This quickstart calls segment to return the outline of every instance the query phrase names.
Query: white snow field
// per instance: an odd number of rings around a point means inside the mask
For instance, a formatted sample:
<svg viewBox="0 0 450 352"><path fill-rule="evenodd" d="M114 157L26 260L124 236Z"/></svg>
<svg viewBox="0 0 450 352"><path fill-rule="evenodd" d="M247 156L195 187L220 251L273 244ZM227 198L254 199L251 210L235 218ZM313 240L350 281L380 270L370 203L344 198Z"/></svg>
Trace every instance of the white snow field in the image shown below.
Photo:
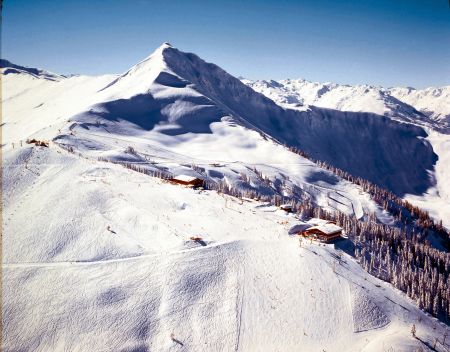
<svg viewBox="0 0 450 352"><path fill-rule="evenodd" d="M284 147L284 143L295 145L320 159L391 188L394 192L424 200L426 196L442 199L450 193L423 193L446 182L446 162L434 154L444 155L448 141L439 133L428 136L422 127L398 122L372 113L345 112L313 107L295 110L281 107L214 65L164 44L154 53L122 75L68 77L2 62L3 106L3 318L4 351L401 351L428 350L447 351L450 346L441 343L449 328L423 312L401 292L367 274L347 253L350 242L345 239L335 244L301 243L287 232L299 219L265 203L181 187L103 160L132 164L147 170L202 177L210 182L220 182L244 191L309 200L328 210L336 209L359 218L374 212L381 223L393 224L393 218L377 206L361 188L338 177ZM24 142L29 138L50 141L49 147L36 147ZM417 339L409 333L414 323L417 329Z"/></svg>
<svg viewBox="0 0 450 352"><path fill-rule="evenodd" d="M3 262L3 331L5 351L178 351L282 351L291 350L314 351L394 351L430 350L436 337L442 337L448 328L419 310L403 294L369 275L343 251L345 240L332 246L304 242L300 247L297 237L288 235L288 230L297 219L274 207L254 201L243 201L211 191L198 191L178 186L108 163L85 159L55 148L27 148L8 152L4 161L5 187ZM411 324L416 324L420 340L410 337ZM190 241L191 236L200 236L204 241ZM438 344L437 351L446 350Z"/></svg>

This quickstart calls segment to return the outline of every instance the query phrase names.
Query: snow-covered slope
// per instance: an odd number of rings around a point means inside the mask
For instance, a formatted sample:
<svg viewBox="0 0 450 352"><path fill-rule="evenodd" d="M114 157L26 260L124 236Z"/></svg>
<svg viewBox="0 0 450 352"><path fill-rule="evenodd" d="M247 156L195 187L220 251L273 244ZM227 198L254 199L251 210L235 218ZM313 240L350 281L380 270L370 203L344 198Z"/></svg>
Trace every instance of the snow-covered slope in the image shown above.
<svg viewBox="0 0 450 352"><path fill-rule="evenodd" d="M54 81L59 81L67 77L41 69L26 67L14 64L9 61L4 59L0 59L0 69L2 69L2 75L15 74L27 74L32 76L36 78L43 78L47 80Z"/></svg>
<svg viewBox="0 0 450 352"><path fill-rule="evenodd" d="M310 161L288 150L282 143L303 148L313 156L391 187L398 193L420 193L431 181L427 176L436 158L423 129L373 114L345 112L312 107L303 111L284 109L214 65L164 44L147 58L123 74L98 77L77 76L52 79L26 68L18 72L3 72L4 95L3 196L4 209L3 238L3 336L7 351L92 350L106 351L225 350L292 350L301 346L306 351L377 351L391 348L398 351L430 346L449 329L417 309L404 295L367 274L347 253L352 245L345 240L335 245L301 244L287 232L298 219L264 203L241 200L211 191L197 191L170 184L101 160L125 163L164 173L196 175L216 183L259 194L311 201L328 210L336 209L359 218L374 212L380 222L392 224L394 218L378 207L361 188L322 169ZM23 142L29 137L52 140L49 147L31 147ZM414 339L409 332L416 323L419 339ZM202 237L202 241L190 241L191 236Z"/></svg>
<svg viewBox="0 0 450 352"><path fill-rule="evenodd" d="M36 69L25 68L19 71L11 71L8 65L1 69L3 90L2 95L2 105L3 113L2 120L3 126L2 143L7 146L25 139L38 133L40 138L47 139L52 139L60 128L67 124L67 119L74 114L86 109L100 99L95 93L113 79L115 75L108 75L96 77L80 76L65 77L54 75L49 79L47 74L40 75L35 73L40 71ZM9 66L16 67L16 65Z"/></svg>
<svg viewBox="0 0 450 352"><path fill-rule="evenodd" d="M210 191L197 191L173 185L126 169L118 165L85 159L52 147L48 149L27 147L8 152L4 161L5 179L3 282L3 340L5 351L25 350L30 351L90 350L103 351L213 351L256 351L292 350L301 346L304 351L379 351L385 349L408 351L433 345L435 338L443 335L447 328L420 311L407 299L389 285L371 277L345 253L346 240L335 245L299 244L298 239L287 234L295 218L273 207L254 201L242 201ZM414 323L417 328L417 340L408 333ZM201 236L202 242L191 241L190 236ZM443 351L444 347L438 344L437 351Z"/></svg>
<svg viewBox="0 0 450 352"><path fill-rule="evenodd" d="M445 134L434 131L429 131L428 139L433 147L433 149L438 156L433 175L436 180L435 185L427 190L423 195L406 195L405 198L409 201L426 210L436 219L442 219L444 226L450 229L450 134Z"/></svg>

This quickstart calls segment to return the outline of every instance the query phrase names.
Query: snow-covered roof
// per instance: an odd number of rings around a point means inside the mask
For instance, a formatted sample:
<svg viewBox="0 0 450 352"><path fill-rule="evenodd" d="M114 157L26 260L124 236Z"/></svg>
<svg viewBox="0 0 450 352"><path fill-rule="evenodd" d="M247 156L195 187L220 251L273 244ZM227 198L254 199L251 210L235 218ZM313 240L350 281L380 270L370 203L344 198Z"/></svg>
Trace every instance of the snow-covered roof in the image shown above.
<svg viewBox="0 0 450 352"><path fill-rule="evenodd" d="M199 178L193 176L183 175L179 175L172 178L175 180L176 180L184 182L192 182L199 179Z"/></svg>
<svg viewBox="0 0 450 352"><path fill-rule="evenodd" d="M284 204L280 205L280 208L285 209L291 209L292 207L292 205L290 204Z"/></svg>
<svg viewBox="0 0 450 352"><path fill-rule="evenodd" d="M311 225L307 223L298 223L300 224L296 224L289 229L288 234L293 235L291 234L296 234L304 231L312 227L311 226Z"/></svg>
<svg viewBox="0 0 450 352"><path fill-rule="evenodd" d="M318 226L319 225L323 225L331 222L328 220L317 218L312 218L308 220L307 223Z"/></svg>
<svg viewBox="0 0 450 352"><path fill-rule="evenodd" d="M318 230L328 235L329 235L342 231L342 228L332 223L327 223L318 226L314 226L308 229L309 230L317 229Z"/></svg>

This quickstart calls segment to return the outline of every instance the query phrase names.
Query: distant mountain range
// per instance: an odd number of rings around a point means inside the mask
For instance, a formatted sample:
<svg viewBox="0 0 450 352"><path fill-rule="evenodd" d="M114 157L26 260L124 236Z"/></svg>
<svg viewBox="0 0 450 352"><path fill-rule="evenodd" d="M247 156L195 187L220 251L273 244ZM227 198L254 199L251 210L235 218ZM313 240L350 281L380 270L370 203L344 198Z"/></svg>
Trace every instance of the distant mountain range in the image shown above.
<svg viewBox="0 0 450 352"><path fill-rule="evenodd" d="M331 83L324 83L312 82L301 79L293 80L289 79L277 81L258 80L254 81L242 79L244 83L283 106L295 109L310 105L343 111L362 112L371 112L379 115L383 115L401 121L429 126L438 130L450 132L450 86L438 87L432 87L421 90L413 88L385 88L368 85L358 85L354 86Z"/></svg>

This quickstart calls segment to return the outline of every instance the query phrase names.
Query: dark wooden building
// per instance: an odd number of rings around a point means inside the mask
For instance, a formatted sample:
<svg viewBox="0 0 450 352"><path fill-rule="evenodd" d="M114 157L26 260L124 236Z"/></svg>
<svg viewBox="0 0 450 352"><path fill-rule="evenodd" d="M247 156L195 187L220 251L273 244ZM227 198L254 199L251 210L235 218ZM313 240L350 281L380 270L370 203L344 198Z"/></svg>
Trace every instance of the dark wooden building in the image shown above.
<svg viewBox="0 0 450 352"><path fill-rule="evenodd" d="M333 223L328 223L315 226L311 227L302 232L301 235L315 239L316 239L322 242L329 242L333 240L342 236L342 228Z"/></svg>
<svg viewBox="0 0 450 352"><path fill-rule="evenodd" d="M293 206L290 204L282 204L281 206L280 204L280 209L285 211L289 213L291 213L293 210Z"/></svg>

